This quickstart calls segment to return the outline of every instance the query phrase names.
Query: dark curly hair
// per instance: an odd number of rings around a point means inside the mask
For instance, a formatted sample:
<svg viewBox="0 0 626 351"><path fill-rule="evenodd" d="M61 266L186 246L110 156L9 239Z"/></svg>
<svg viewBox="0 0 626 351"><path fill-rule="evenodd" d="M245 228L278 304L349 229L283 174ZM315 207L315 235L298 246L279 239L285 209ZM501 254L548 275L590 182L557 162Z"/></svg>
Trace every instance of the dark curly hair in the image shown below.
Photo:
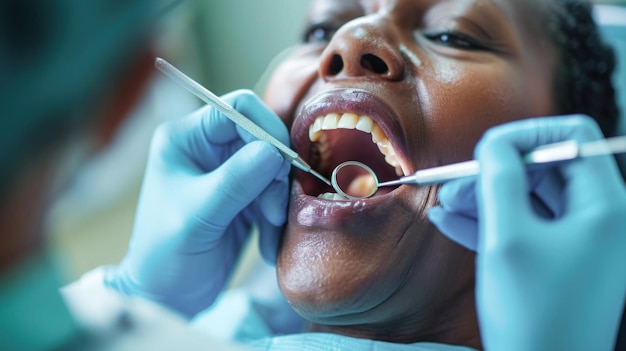
<svg viewBox="0 0 626 351"><path fill-rule="evenodd" d="M612 75L616 64L613 49L603 42L597 26L592 15L592 6L587 0L553 0L551 3L550 20L545 21L548 33L557 50L559 64L556 69L555 92L558 114L587 114L597 121L605 136L615 136L619 118L619 111L612 82Z"/></svg>

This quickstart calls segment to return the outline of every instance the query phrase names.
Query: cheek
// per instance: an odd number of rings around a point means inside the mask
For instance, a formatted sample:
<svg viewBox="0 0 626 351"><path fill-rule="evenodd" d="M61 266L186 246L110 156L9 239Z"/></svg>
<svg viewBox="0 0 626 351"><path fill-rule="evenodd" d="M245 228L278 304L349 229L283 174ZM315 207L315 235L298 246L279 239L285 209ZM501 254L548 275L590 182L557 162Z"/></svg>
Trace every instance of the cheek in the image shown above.
<svg viewBox="0 0 626 351"><path fill-rule="evenodd" d="M492 64L465 70L448 68L446 75L425 78L418 86L418 94L421 98L420 102L424 113L430 149L438 153L437 160L443 164L467 160L472 158L474 146L488 128L510 121L551 114L552 110L549 101L550 82L536 79L518 73L526 70L517 70L509 65Z"/></svg>
<svg viewBox="0 0 626 351"><path fill-rule="evenodd" d="M319 62L318 56L305 53L296 52L279 65L271 75L264 93L263 100L290 128L298 106L310 87L316 81Z"/></svg>

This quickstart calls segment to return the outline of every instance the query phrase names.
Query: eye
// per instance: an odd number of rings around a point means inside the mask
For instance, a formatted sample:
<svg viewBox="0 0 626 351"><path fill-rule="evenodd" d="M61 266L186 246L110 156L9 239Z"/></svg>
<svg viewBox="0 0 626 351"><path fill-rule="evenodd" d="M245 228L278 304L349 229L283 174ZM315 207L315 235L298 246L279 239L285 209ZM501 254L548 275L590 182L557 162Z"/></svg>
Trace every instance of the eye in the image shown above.
<svg viewBox="0 0 626 351"><path fill-rule="evenodd" d="M308 27L305 31L302 39L304 43L328 43L332 39L333 35L337 32L338 28L335 26L327 24L313 24Z"/></svg>
<svg viewBox="0 0 626 351"><path fill-rule="evenodd" d="M440 32L442 33L425 34L424 36L429 40L438 44L449 47L465 50L483 51L488 49L487 47L481 44L476 40L466 35L455 32Z"/></svg>

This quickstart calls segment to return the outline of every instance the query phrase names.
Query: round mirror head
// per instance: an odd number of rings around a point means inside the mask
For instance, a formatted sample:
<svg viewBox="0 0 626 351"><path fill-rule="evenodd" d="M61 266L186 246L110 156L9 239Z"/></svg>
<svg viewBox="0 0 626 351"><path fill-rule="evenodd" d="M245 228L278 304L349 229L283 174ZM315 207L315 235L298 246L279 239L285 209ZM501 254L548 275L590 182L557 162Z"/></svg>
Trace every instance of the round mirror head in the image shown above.
<svg viewBox="0 0 626 351"><path fill-rule="evenodd" d="M349 200L358 200L368 198L374 195L378 189L378 181L377 177L372 169L363 163L356 161L346 161L337 166L334 170L331 176L331 182L333 187L337 194Z"/></svg>

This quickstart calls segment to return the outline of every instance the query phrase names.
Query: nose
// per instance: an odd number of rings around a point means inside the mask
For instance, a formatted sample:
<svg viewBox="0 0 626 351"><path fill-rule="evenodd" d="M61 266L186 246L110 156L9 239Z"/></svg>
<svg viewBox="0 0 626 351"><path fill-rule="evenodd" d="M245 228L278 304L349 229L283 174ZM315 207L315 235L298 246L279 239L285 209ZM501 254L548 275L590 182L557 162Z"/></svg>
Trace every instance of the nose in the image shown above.
<svg viewBox="0 0 626 351"><path fill-rule="evenodd" d="M361 18L346 24L336 32L322 54L319 70L320 75L326 82L338 79L363 77L384 79L391 81L401 80L404 75L405 66L403 58L398 47L398 37L391 26L382 20L369 20L365 18Z"/></svg>

